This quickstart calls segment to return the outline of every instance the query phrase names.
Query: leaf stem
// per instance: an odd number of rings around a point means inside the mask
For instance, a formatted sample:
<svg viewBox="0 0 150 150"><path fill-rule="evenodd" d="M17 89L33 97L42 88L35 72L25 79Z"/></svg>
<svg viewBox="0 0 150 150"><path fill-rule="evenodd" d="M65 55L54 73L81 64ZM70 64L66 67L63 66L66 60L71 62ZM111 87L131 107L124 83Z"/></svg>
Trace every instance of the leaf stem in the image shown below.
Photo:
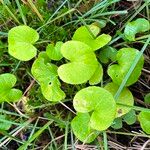
<svg viewBox="0 0 150 150"><path fill-rule="evenodd" d="M104 150L108 150L108 144L106 131L103 131L103 135L104 145Z"/></svg>
<svg viewBox="0 0 150 150"><path fill-rule="evenodd" d="M137 106L132 106L119 103L117 103L117 105L129 108L133 109L137 111L139 111L150 112L150 109Z"/></svg>

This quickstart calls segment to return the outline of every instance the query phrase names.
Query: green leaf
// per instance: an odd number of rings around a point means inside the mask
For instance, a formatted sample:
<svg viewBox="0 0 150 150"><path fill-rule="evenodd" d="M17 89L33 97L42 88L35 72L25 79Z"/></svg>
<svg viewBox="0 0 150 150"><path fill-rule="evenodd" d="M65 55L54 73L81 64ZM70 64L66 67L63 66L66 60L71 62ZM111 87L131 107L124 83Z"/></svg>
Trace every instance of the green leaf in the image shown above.
<svg viewBox="0 0 150 150"><path fill-rule="evenodd" d="M137 55L138 55L139 51L133 48L123 48L119 50L117 54L116 59L118 63L119 64L115 64L108 67L108 71L107 71L109 76L112 78L113 82L119 85L123 82L122 81L125 77L134 60ZM141 74L141 71L143 67L144 61L144 57L142 56L136 66L128 80L126 84L126 86L129 86L136 82Z"/></svg>
<svg viewBox="0 0 150 150"><path fill-rule="evenodd" d="M65 98L65 93L61 90L60 86L61 86L59 81L60 80L56 79L52 81L50 85L48 84L41 84L41 89L44 96L47 100L54 101L59 101Z"/></svg>
<svg viewBox="0 0 150 150"><path fill-rule="evenodd" d="M58 74L61 80L67 83L72 84L81 84L87 82L93 75L96 70L97 66L98 66L98 62L95 55L89 46L81 42L77 41L69 41L65 43L64 43L61 49L61 52L64 57L70 61L69 63L62 65L58 68Z"/></svg>
<svg viewBox="0 0 150 150"><path fill-rule="evenodd" d="M16 78L13 74L5 73L6 74L1 74L0 77L0 102L6 102L4 101L11 102L15 102L19 100L20 100L20 99L22 96L22 91L19 90L12 87L14 86L16 82Z"/></svg>
<svg viewBox="0 0 150 150"><path fill-rule="evenodd" d="M150 134L150 112L147 112L141 111L138 116L138 117L141 127L145 133L146 132L148 134Z"/></svg>
<svg viewBox="0 0 150 150"><path fill-rule="evenodd" d="M103 75L103 69L101 64L99 62L99 64L95 72L91 78L90 77L89 84L91 85L95 85L101 82Z"/></svg>
<svg viewBox="0 0 150 150"><path fill-rule="evenodd" d="M129 88L124 88L121 93L116 102L118 103L127 105L132 106L134 105L134 99L132 93L127 89ZM119 86L111 82L112 83L108 83L104 88L108 91L114 96L119 88ZM130 108L125 107L118 105L117 105L116 117L119 117L127 113L132 109Z"/></svg>
<svg viewBox="0 0 150 150"><path fill-rule="evenodd" d="M46 49L46 52L49 58L53 60L61 60L63 57L61 53L61 47L63 44L63 42L57 42L55 46L53 45L55 44L49 44Z"/></svg>
<svg viewBox="0 0 150 150"><path fill-rule="evenodd" d="M101 49L99 54L99 58L102 63L107 63L111 60L112 61L116 61L117 50L114 48L109 46L105 46L105 47Z"/></svg>
<svg viewBox="0 0 150 150"><path fill-rule="evenodd" d="M96 134L96 131L95 131L91 128L89 124L90 124L90 115L87 113L77 113L77 116L72 120L71 125L73 132L77 138L81 141L85 143L89 143L93 142L98 135L98 131Z"/></svg>
<svg viewBox="0 0 150 150"><path fill-rule="evenodd" d="M94 52L95 50L99 49L104 46L111 40L111 36L106 34L103 34L97 37L96 37L99 33L100 32L100 28L98 26L92 25L88 25L90 26L82 26L77 29L74 34L72 39L74 40L83 42L91 47Z"/></svg>
<svg viewBox="0 0 150 150"><path fill-rule="evenodd" d="M150 29L150 25L149 21L144 18L139 18L134 21L127 23L126 28L125 26L124 34L126 38L130 41L135 41L135 36L137 33L146 32L144 31L149 31Z"/></svg>
<svg viewBox="0 0 150 150"><path fill-rule="evenodd" d="M9 54L18 59L22 61L27 61L31 59L36 56L37 52L37 50L33 45L39 38L37 31L27 26L23 25L24 26L19 26L15 27L10 30L9 29L8 36L8 50Z"/></svg>
<svg viewBox="0 0 150 150"><path fill-rule="evenodd" d="M7 120L8 120L5 115L0 115L0 130L9 130L9 129L11 126L12 125L7 122L4 121Z"/></svg>
<svg viewBox="0 0 150 150"><path fill-rule="evenodd" d="M43 54L44 54L43 52L41 56L40 54L39 56L34 62L32 66L31 71L35 79L38 80L39 83L41 84L46 83L50 83L53 79L57 78L58 74L57 76L57 66L49 62L48 63L44 56Z"/></svg>
<svg viewBox="0 0 150 150"><path fill-rule="evenodd" d="M130 110L128 113L123 116L123 120L129 125L131 125L135 123L136 121L136 115L135 110Z"/></svg>
<svg viewBox="0 0 150 150"><path fill-rule="evenodd" d="M85 113L93 111L90 119L90 126L94 129L101 131L106 130L112 123L115 117L116 109L116 104L114 99L111 93L110 93L106 90L102 88L93 86L91 86L78 91L73 100L73 104L76 111L78 112Z"/></svg>
<svg viewBox="0 0 150 150"><path fill-rule="evenodd" d="M112 125L111 126L112 128L117 129L121 129L123 125L122 122L122 118L120 116L119 118L115 118L115 120L114 120Z"/></svg>
<svg viewBox="0 0 150 150"><path fill-rule="evenodd" d="M57 70L57 66L49 62L48 61L46 54L47 53L41 53L37 59L33 63L31 71L34 77L39 83L41 86L42 93L45 98L50 101L59 101L65 98L65 93L61 90L60 86L61 86L59 81L58 78Z"/></svg>
<svg viewBox="0 0 150 150"><path fill-rule="evenodd" d="M150 93L149 93L147 94L146 94L144 98L144 102L147 104L150 104Z"/></svg>

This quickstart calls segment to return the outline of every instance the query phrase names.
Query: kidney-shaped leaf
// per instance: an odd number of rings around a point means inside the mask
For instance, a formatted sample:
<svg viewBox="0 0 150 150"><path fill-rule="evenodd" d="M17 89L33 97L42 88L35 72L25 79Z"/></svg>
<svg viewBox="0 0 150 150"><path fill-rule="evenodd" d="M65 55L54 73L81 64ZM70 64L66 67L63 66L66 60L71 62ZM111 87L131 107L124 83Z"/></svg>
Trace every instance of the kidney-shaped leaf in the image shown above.
<svg viewBox="0 0 150 150"><path fill-rule="evenodd" d="M135 41L135 34L143 32L150 30L150 25L149 21L144 18L139 18L134 21L127 23L127 24L125 28L124 33L125 37L130 41Z"/></svg>
<svg viewBox="0 0 150 150"><path fill-rule="evenodd" d="M57 72L57 66L51 63L46 61L45 56L45 55L41 54L43 55L39 55L39 56L34 62L32 66L32 67L31 71L36 80L38 81L41 86L42 93L44 97L48 100L53 101L59 101L65 98L65 93L61 90L60 85L60 83L58 79L56 78L58 77Z"/></svg>
<svg viewBox="0 0 150 150"><path fill-rule="evenodd" d="M127 105L132 106L134 105L134 99L132 93L127 89L129 88L124 88L121 93L117 100L115 101L118 103ZM108 83L104 88L107 90L114 96L119 88L119 86L113 83ZM127 113L132 109L130 108L125 107L118 105L117 104L117 108L116 117L119 117Z"/></svg>
<svg viewBox="0 0 150 150"><path fill-rule="evenodd" d="M85 113L93 111L90 120L90 126L94 129L101 131L106 129L110 126L113 121L115 117L116 109L116 104L112 94L108 92L108 91L104 89L99 87L92 86L83 89L78 92L77 93L74 98L73 100L73 104L76 111L80 112Z"/></svg>
<svg viewBox="0 0 150 150"><path fill-rule="evenodd" d="M16 82L16 78L13 74L5 73L6 74L1 74L0 77L0 102L6 102L4 101L11 102L15 102L19 100L20 100L20 99L22 96L22 91L19 90L12 87L14 86Z"/></svg>
<svg viewBox="0 0 150 150"><path fill-rule="evenodd" d="M103 34L97 37L98 33L100 32L100 28L98 26L94 25L90 25L88 26L82 26L77 29L74 34L72 39L74 40L83 42L91 47L93 51L94 51L104 46L111 40L111 36L106 34Z"/></svg>
<svg viewBox="0 0 150 150"><path fill-rule="evenodd" d="M77 41L69 41L65 43L64 43L61 49L61 52L64 57L70 61L69 63L62 65L58 68L58 74L61 79L62 80L67 83L72 84L79 84L87 82L93 75L98 65L98 62L95 55L89 46L81 42Z"/></svg>
<svg viewBox="0 0 150 150"><path fill-rule="evenodd" d="M133 48L123 48L119 50L117 54L116 59L118 63L119 64L116 64L109 66L108 71L108 75L112 78L113 82L119 85L121 84L123 79L124 79L130 68L135 58L139 52L139 51ZM141 73L142 68L144 63L144 57L142 56L136 66L128 80L126 84L126 86L127 86L131 85L137 81Z"/></svg>
<svg viewBox="0 0 150 150"><path fill-rule="evenodd" d="M49 44L46 49L46 52L49 58L53 60L58 60L62 59L63 55L62 57L61 51L61 47L63 43L64 42L57 42L55 46L53 44Z"/></svg>
<svg viewBox="0 0 150 150"><path fill-rule="evenodd" d="M22 61L27 61L31 59L36 56L37 52L37 50L33 45L39 38L39 36L37 32L33 29L27 26L23 25L24 26L19 26L15 27L10 30L9 29L8 36L8 50L9 54L16 58L17 59L21 60Z"/></svg>
<svg viewBox="0 0 150 150"><path fill-rule="evenodd" d="M139 113L138 118L140 122L141 127L145 133L146 132L148 134L150 134L150 112L145 112L143 111Z"/></svg>
<svg viewBox="0 0 150 150"><path fill-rule="evenodd" d="M77 138L81 141L85 143L90 143L95 140L95 139L98 135L98 132L94 131L90 126L90 115L87 113L77 113L77 116L72 120L71 125L73 132Z"/></svg>

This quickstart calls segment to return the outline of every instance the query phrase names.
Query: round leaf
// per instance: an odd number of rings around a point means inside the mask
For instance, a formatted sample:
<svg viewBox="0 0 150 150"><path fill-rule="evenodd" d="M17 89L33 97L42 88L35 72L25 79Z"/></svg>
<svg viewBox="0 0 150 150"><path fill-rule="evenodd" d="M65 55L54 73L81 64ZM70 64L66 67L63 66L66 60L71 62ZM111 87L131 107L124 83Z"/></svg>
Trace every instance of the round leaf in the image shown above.
<svg viewBox="0 0 150 150"><path fill-rule="evenodd" d="M64 43L61 49L61 52L63 56L67 59L71 61L71 62L68 63L60 66L58 69L58 74L61 80L62 80L67 83L72 84L81 84L87 82L93 75L98 65L98 63L95 54L94 54L89 46L81 42L77 41L69 41L65 43Z"/></svg>
<svg viewBox="0 0 150 150"><path fill-rule="evenodd" d="M31 59L36 56L37 52L37 50L33 45L39 38L39 36L37 32L33 29L29 27L24 25L25 26L19 26L15 27L10 30L9 29L8 36L8 50L9 54L16 58L17 59L21 60L22 61L27 61Z"/></svg>
<svg viewBox="0 0 150 150"><path fill-rule="evenodd" d="M94 25L91 25L87 26L82 26L77 29L74 34L72 39L74 40L83 42L91 47L93 51L94 51L104 46L111 40L111 36L109 35L103 34L97 37L96 37L100 31L100 28Z"/></svg>
<svg viewBox="0 0 150 150"><path fill-rule="evenodd" d="M118 103L127 105L132 106L134 105L134 99L131 92L126 88L124 88L121 93L117 100L115 101ZM119 86L113 83L108 83L105 87L106 90L108 91L114 96L119 88ZM117 104L117 108L116 117L119 117L127 113L132 109L130 108L125 107L118 105Z"/></svg>
<svg viewBox="0 0 150 150"><path fill-rule="evenodd" d="M73 131L76 137L81 141L85 143L90 143L95 140L95 139L98 135L98 133L92 129L91 128L89 124L90 124L90 115L87 113L77 113L77 116L72 120L71 125Z"/></svg>
<svg viewBox="0 0 150 150"><path fill-rule="evenodd" d="M104 89L99 87L92 86L83 89L78 92L77 93L74 98L73 100L73 104L76 111L80 112L85 113L93 111L93 112L90 119L90 126L94 129L101 131L106 129L110 126L113 121L115 117L116 109L116 104L114 99L111 93Z"/></svg>
<svg viewBox="0 0 150 150"><path fill-rule="evenodd" d="M140 122L141 127L145 133L146 132L148 134L150 134L150 112L145 112L144 111L140 112L140 114L138 116L138 118Z"/></svg>
<svg viewBox="0 0 150 150"><path fill-rule="evenodd" d="M109 66L108 71L108 75L112 78L113 82L119 85L121 84L123 79L124 79L130 68L135 58L139 52L139 51L133 48L123 48L119 50L117 54L116 59L118 63L119 64L116 64ZM144 58L142 55L141 59L140 59L132 73L127 82L126 85L127 86L131 85L137 81L141 73L142 68L144 63Z"/></svg>
<svg viewBox="0 0 150 150"><path fill-rule="evenodd" d="M49 58L53 60L58 60L62 59L63 55L62 57L61 51L61 47L63 43L64 42L57 42L55 46L53 44L49 44L46 49L46 52Z"/></svg>

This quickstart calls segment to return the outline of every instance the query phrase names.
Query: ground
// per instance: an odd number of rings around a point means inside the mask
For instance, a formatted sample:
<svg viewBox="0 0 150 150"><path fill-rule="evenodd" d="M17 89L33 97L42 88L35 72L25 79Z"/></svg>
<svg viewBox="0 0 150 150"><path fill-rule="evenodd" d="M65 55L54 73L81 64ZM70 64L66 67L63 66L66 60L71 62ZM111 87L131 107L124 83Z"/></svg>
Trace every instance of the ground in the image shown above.
<svg viewBox="0 0 150 150"><path fill-rule="evenodd" d="M39 34L40 38L34 45L38 49L38 53L45 51L46 47L49 43L56 43L57 41L61 41L65 42L71 39L76 29L80 26L94 24L101 27L101 33L109 34L112 38L110 45L118 50L124 47L134 47L140 51L150 36L150 32L148 31L138 34L135 41L129 41L123 38L120 38L127 23L138 18L144 18L150 21L150 1L148 0L143 1L139 0L136 1L128 0L59 0L55 1L51 0L0 0L0 73L10 73L16 76L17 80L16 86L14 87L23 91L23 95L20 101L14 103L10 102L1 102L0 115L0 149L5 150L27 149L40 150L63 150L72 149L87 150L108 149L122 150L126 149L130 150L145 149L150 149L150 136L142 131L138 118L134 124L129 125L124 122L122 128L119 129L109 128L105 131L106 137L101 133L92 143L87 144L77 139L71 128L70 122L75 117L73 103L72 101L77 91L88 86L88 83L77 85L72 85L61 81L61 87L66 94L66 98L60 102L54 103L44 98L39 87L39 83L36 81L31 72L31 67L37 56L28 61L21 61L15 58L8 53L8 33L11 28L24 24L36 30ZM148 43L143 54L144 58L144 64L141 75L137 82L129 87L134 97L134 103L137 116L143 107L146 111L150 108L150 104L146 104L144 101L144 97L150 92L150 50L150 44ZM104 74L103 84L110 82L110 78L107 74L107 68L112 62L103 64ZM68 61L63 59L57 62L53 60L51 62L58 66ZM96 53L98 58L99 53L99 49ZM98 86L102 85L100 82Z"/></svg>

